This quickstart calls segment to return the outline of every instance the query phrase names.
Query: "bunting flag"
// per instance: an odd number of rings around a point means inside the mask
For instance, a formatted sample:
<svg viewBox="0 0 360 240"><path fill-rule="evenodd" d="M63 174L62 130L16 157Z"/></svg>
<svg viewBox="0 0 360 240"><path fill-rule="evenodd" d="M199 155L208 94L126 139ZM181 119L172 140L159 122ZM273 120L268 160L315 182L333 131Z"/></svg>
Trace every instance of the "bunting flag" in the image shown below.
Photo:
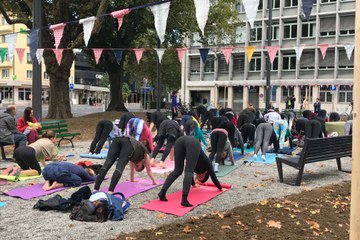
<svg viewBox="0 0 360 240"><path fill-rule="evenodd" d="M32 60L36 59L35 58L36 52L37 47L38 49L39 37L39 29L35 29L30 32L29 38L30 44L29 42L30 51L30 55Z"/></svg>
<svg viewBox="0 0 360 240"><path fill-rule="evenodd" d="M198 25L201 31L203 36L204 36L204 29L208 19L208 17L210 6L209 0L194 0L194 2L196 10L196 17Z"/></svg>
<svg viewBox="0 0 360 240"><path fill-rule="evenodd" d="M159 59L159 63L161 64L162 58L165 51L165 49L161 48L157 48L156 51Z"/></svg>
<svg viewBox="0 0 360 240"><path fill-rule="evenodd" d="M0 54L1 62L3 63L4 62L7 51L7 48L0 48Z"/></svg>
<svg viewBox="0 0 360 240"><path fill-rule="evenodd" d="M166 3L155 5L151 7L150 8L154 16L155 28L156 30L161 43L163 43L165 39L165 34L167 23L168 13L169 15L170 2L166 2Z"/></svg>
<svg viewBox="0 0 360 240"><path fill-rule="evenodd" d="M254 26L254 22L256 18L257 13L259 4L259 0L243 0L242 2L245 10L246 16L251 27L252 29Z"/></svg>
<svg viewBox="0 0 360 240"><path fill-rule="evenodd" d="M266 50L267 49L271 64L273 64L273 62L277 54L279 47L280 46L266 46Z"/></svg>
<svg viewBox="0 0 360 240"><path fill-rule="evenodd" d="M319 45L322 56L323 60L326 56L327 50L329 46L329 44L319 44L318 47Z"/></svg>
<svg viewBox="0 0 360 240"><path fill-rule="evenodd" d="M59 66L61 65L62 55L64 49L52 49L56 57L57 62Z"/></svg>
<svg viewBox="0 0 360 240"><path fill-rule="evenodd" d="M20 63L22 64L23 59L25 50L25 48L15 48L15 50L19 59Z"/></svg>
<svg viewBox="0 0 360 240"><path fill-rule="evenodd" d="M79 20L79 24L83 24L84 39L85 45L86 46L87 46L93 29L96 18L95 16L91 16L93 17L84 18L86 19L81 19Z"/></svg>
<svg viewBox="0 0 360 240"><path fill-rule="evenodd" d="M43 53L44 49L37 49L36 53L36 57L39 64L41 64Z"/></svg>
<svg viewBox="0 0 360 240"><path fill-rule="evenodd" d="M143 54L144 50L145 49L134 49L134 50L138 64L139 64Z"/></svg>
<svg viewBox="0 0 360 240"><path fill-rule="evenodd" d="M314 0L302 0L302 4L303 12L307 21L308 19L309 21L311 13L314 2Z"/></svg>
<svg viewBox="0 0 360 240"><path fill-rule="evenodd" d="M206 62L209 51L209 48L199 48L200 55L203 63L204 65Z"/></svg>
<svg viewBox="0 0 360 240"><path fill-rule="evenodd" d="M233 50L233 47L223 47L222 50L223 53L227 64L229 64L229 59L230 61L231 54Z"/></svg>
<svg viewBox="0 0 360 240"><path fill-rule="evenodd" d="M177 48L178 56L180 63L182 63L184 56L184 54L186 50L186 48Z"/></svg>
<svg viewBox="0 0 360 240"><path fill-rule="evenodd" d="M117 19L118 21L118 31L119 31L122 25L124 16L130 13L130 9L122 9L124 10L115 11L110 14L112 17Z"/></svg>
<svg viewBox="0 0 360 240"><path fill-rule="evenodd" d="M296 53L297 60L300 61L304 47L303 45L296 45L298 46L294 46L294 49Z"/></svg>
<svg viewBox="0 0 360 240"><path fill-rule="evenodd" d="M18 34L16 33L11 34L5 35L5 43L9 44L8 45L8 57L10 62L12 63L13 61L14 55L16 44Z"/></svg>
<svg viewBox="0 0 360 240"><path fill-rule="evenodd" d="M103 49L93 49L93 51L95 59L95 63L98 64L100 58L102 53Z"/></svg>
<svg viewBox="0 0 360 240"><path fill-rule="evenodd" d="M75 48L73 49L72 50L74 57L77 53L81 53L82 51L82 49Z"/></svg>
<svg viewBox="0 0 360 240"><path fill-rule="evenodd" d="M62 23L57 24L53 25L52 25L48 28L52 30L53 30L54 37L55 43L54 45L57 49L60 44L63 34L64 28L66 24Z"/></svg>
<svg viewBox="0 0 360 240"><path fill-rule="evenodd" d="M120 65L122 59L123 51L124 50L113 50L114 52L115 57L118 64Z"/></svg>
<svg viewBox="0 0 360 240"><path fill-rule="evenodd" d="M247 53L248 62L250 63L254 52L256 48L256 46L246 46L245 49L246 55Z"/></svg>
<svg viewBox="0 0 360 240"><path fill-rule="evenodd" d="M347 44L345 45L344 46L344 47L346 51L347 56L350 62L351 58L354 48L354 44Z"/></svg>

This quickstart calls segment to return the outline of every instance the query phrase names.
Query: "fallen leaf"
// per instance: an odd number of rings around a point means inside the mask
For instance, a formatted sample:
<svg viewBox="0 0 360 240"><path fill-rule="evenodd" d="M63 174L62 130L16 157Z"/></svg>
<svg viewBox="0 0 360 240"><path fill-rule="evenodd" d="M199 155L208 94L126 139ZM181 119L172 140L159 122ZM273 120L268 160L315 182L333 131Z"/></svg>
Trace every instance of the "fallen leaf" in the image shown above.
<svg viewBox="0 0 360 240"><path fill-rule="evenodd" d="M260 224L262 223L262 220L261 219L257 219L256 222Z"/></svg>
<svg viewBox="0 0 360 240"><path fill-rule="evenodd" d="M217 214L219 218L223 219L224 218L224 214L220 212Z"/></svg>
<svg viewBox="0 0 360 240"><path fill-rule="evenodd" d="M190 218L193 220L197 220L201 219L197 216L194 216Z"/></svg>
<svg viewBox="0 0 360 240"><path fill-rule="evenodd" d="M155 232L155 236L159 236L163 234L162 232Z"/></svg>
<svg viewBox="0 0 360 240"><path fill-rule="evenodd" d="M206 237L202 236L199 236L199 240L206 240Z"/></svg>
<svg viewBox="0 0 360 240"><path fill-rule="evenodd" d="M338 224L339 227L343 227L343 224Z"/></svg>
<svg viewBox="0 0 360 240"><path fill-rule="evenodd" d="M256 208L256 211L258 212L262 211L258 208Z"/></svg>
<svg viewBox="0 0 360 240"><path fill-rule="evenodd" d="M70 229L71 228L72 228L76 225L74 224L70 224L68 225Z"/></svg>
<svg viewBox="0 0 360 240"><path fill-rule="evenodd" d="M255 174L263 175L267 175L266 174L258 170L254 172L256 173Z"/></svg>
<svg viewBox="0 0 360 240"><path fill-rule="evenodd" d="M267 222L267 227L271 228L275 228L280 229L282 226L280 222L278 221L271 220Z"/></svg>
<svg viewBox="0 0 360 240"><path fill-rule="evenodd" d="M296 218L296 215L289 214L292 219Z"/></svg>
<svg viewBox="0 0 360 240"><path fill-rule="evenodd" d="M244 225L240 222L242 221L238 221L234 224L239 225Z"/></svg>
<svg viewBox="0 0 360 240"><path fill-rule="evenodd" d="M138 238L132 237L126 237L125 240L136 240Z"/></svg>
<svg viewBox="0 0 360 240"><path fill-rule="evenodd" d="M311 230L312 229L319 230L320 228L320 226L317 222L310 220L305 222L309 225L310 225Z"/></svg>
<svg viewBox="0 0 360 240"><path fill-rule="evenodd" d="M161 214L158 214L158 218L162 219L166 219L167 217L167 215L163 213L159 213Z"/></svg>
<svg viewBox="0 0 360 240"><path fill-rule="evenodd" d="M227 225L225 226L221 226L221 229L226 229L230 230L231 228L231 227Z"/></svg>
<svg viewBox="0 0 360 240"><path fill-rule="evenodd" d="M278 203L276 206L276 208L282 208L283 206L282 205Z"/></svg>
<svg viewBox="0 0 360 240"><path fill-rule="evenodd" d="M266 200L261 200L259 201L260 205L262 205L263 206L268 204L268 200L264 199Z"/></svg>
<svg viewBox="0 0 360 240"><path fill-rule="evenodd" d="M190 233L191 231L190 227L187 225L186 225L183 230L184 233Z"/></svg>
<svg viewBox="0 0 360 240"><path fill-rule="evenodd" d="M319 214L320 213L320 209L316 209L318 210L313 210L309 212L314 215L315 214Z"/></svg>

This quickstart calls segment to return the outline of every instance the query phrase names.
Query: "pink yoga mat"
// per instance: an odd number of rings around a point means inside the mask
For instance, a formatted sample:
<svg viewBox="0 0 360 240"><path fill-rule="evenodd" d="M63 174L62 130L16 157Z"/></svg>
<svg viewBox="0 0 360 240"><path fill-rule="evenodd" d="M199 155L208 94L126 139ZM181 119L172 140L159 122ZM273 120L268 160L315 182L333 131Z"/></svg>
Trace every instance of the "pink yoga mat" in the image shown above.
<svg viewBox="0 0 360 240"><path fill-rule="evenodd" d="M217 187L210 182L195 188L191 186L190 192L188 198L189 202L194 206L192 207L185 207L181 206L182 190L173 193L166 196L168 200L167 202L160 201L158 198L140 207L149 210L158 211L179 216L183 216L197 206L206 202L210 200L223 192L224 191L219 191ZM228 184L222 184L223 189L229 190L232 186Z"/></svg>
<svg viewBox="0 0 360 240"><path fill-rule="evenodd" d="M5 194L12 197L17 197L26 200L34 198L51 194L56 192L61 191L65 189L68 189L68 187L64 187L51 190L47 191L45 191L42 189L43 183L39 184L37 184L30 186L19 188L13 189L3 193ZM85 185L93 183L94 182L85 182L80 185Z"/></svg>
<svg viewBox="0 0 360 240"><path fill-rule="evenodd" d="M8 181L4 179L0 179L0 186L6 185L8 182Z"/></svg>
<svg viewBox="0 0 360 240"><path fill-rule="evenodd" d="M155 173L161 174L173 171L174 169L174 161L172 161L168 159L164 162L166 167L165 169L160 167L159 163L156 163L156 166L151 168L152 172Z"/></svg>
<svg viewBox="0 0 360 240"><path fill-rule="evenodd" d="M143 179L140 178L135 180L137 180L137 182L132 182L128 181L117 184L114 190L114 192L120 192L124 194L126 198L128 198L142 192L144 192L159 186L163 184L165 182L162 180L156 180L157 184L158 185L153 185L151 180ZM103 187L105 188L100 189L100 191L107 192L108 191L108 187Z"/></svg>

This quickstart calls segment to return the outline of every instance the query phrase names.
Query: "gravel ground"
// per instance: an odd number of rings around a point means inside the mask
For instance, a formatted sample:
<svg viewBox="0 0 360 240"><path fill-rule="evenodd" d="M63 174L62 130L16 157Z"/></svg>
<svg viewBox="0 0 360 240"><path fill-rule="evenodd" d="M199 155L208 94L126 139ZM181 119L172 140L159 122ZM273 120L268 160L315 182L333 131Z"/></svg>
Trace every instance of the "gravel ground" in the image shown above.
<svg viewBox="0 0 360 240"><path fill-rule="evenodd" d="M71 221L68 214L54 211L42 212L32 209L33 205L41 198L26 200L12 198L5 195L0 195L0 202L6 202L7 206L0 208L0 215L1 223L0 227L1 239L108 239L122 233L135 232L164 224L182 220L216 211L223 211L234 207L256 202L263 199L282 197L291 194L298 193L302 191L337 183L347 180L351 180L351 175L346 173L337 171L336 160L306 165L302 185L300 187L279 183L278 178L276 164L266 165L260 163L253 166L243 165L225 177L219 178L220 182L233 184L233 188L213 199L206 204L200 205L183 217L177 217L169 215L165 218L159 216L159 212L147 211L138 207L157 197L160 187L153 189L130 198L131 208L127 213L124 220L120 222L91 223ZM75 142L75 150L65 144L61 149L64 154L76 154L74 156L67 161L75 162L80 160L79 154L87 152L90 142ZM284 166L285 182L294 182L297 174L297 170ZM0 187L1 192L33 183L34 179L22 182L12 183ZM169 194L182 188L182 178L179 178L169 190ZM351 170L351 161L349 157L342 161L344 169ZM77 189L69 189L59 193L64 197L68 198ZM8 166L9 162L0 161L0 168ZM122 179L129 178L129 172L126 168ZM94 163L101 163L105 160L93 160ZM155 174L156 178L165 178L165 176ZM42 197L42 199L47 199L55 194ZM110 181L105 181L102 186L107 186ZM147 177L145 173L139 176ZM44 182L40 178L37 182ZM236 164L242 164L241 160ZM110 171L111 176L114 167Z"/></svg>

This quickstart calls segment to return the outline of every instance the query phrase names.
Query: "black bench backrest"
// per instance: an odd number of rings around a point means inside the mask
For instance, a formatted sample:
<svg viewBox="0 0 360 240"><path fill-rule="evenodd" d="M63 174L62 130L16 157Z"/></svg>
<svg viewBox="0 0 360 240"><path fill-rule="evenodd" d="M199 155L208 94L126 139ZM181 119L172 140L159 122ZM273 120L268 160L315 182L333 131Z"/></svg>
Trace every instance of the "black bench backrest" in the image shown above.
<svg viewBox="0 0 360 240"><path fill-rule="evenodd" d="M352 154L352 135L348 135L346 136L342 136L327 138L312 138L306 139L300 158L299 164L315 162L326 160L339 158L353 155Z"/></svg>

